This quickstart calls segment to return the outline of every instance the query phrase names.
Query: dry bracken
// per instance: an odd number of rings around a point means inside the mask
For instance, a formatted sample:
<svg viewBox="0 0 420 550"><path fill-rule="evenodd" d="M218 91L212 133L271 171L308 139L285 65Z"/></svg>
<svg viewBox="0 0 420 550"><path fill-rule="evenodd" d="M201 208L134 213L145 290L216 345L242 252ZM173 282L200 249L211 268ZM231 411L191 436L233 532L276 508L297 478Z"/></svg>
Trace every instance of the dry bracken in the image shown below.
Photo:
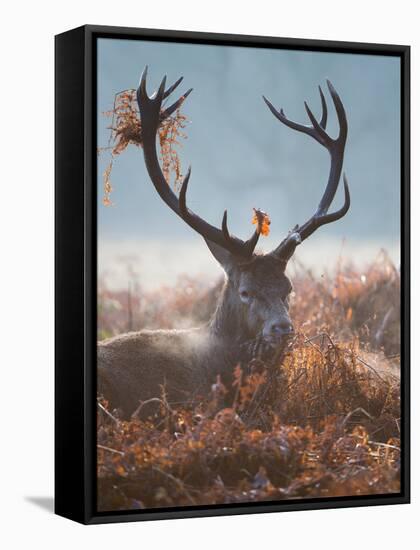
<svg viewBox="0 0 420 550"><path fill-rule="evenodd" d="M100 510L110 510L280 500L287 499L394 493L400 489L400 404L399 313L390 316L389 308L399 309L399 273L383 254L375 263L362 272L350 267L338 267L334 276L316 278L310 272L301 270L296 282L296 296L290 310L298 331L293 344L282 360L269 365L257 360L235 367L231 387L225 387L217 376L210 393L189 407L167 403L164 386L156 401L159 411L144 421L135 413L130 421L121 420L102 397L98 395L98 502ZM157 319L134 316L134 325L154 325L162 322L158 307L164 309L166 322L176 324L180 310L193 317L192 303L205 296L202 287L191 280L173 295L167 288L155 313ZM104 317L99 320L101 330L120 331L125 327L113 328L113 321ZM103 307L113 294L104 287L99 299ZM140 305L148 296L138 288L133 304ZM208 304L197 316L205 317L211 313ZM209 303L214 303L214 291L210 292Z"/></svg>
<svg viewBox="0 0 420 550"><path fill-rule="evenodd" d="M110 198L113 188L111 182L111 174L114 158L124 152L129 145L133 145L137 147L142 147L142 126L136 98L136 92L133 88L116 93L114 101L113 109L104 113L104 115L111 118L109 145L98 149L98 153L109 151L111 157L103 175L103 185L104 191L103 204L109 207L112 203ZM171 174L174 174L174 188L178 187L182 179L180 159L176 149L180 144L179 138L187 138L183 131L188 120L178 109L173 114L162 121L159 127L159 138L162 167L166 180L170 185Z"/></svg>

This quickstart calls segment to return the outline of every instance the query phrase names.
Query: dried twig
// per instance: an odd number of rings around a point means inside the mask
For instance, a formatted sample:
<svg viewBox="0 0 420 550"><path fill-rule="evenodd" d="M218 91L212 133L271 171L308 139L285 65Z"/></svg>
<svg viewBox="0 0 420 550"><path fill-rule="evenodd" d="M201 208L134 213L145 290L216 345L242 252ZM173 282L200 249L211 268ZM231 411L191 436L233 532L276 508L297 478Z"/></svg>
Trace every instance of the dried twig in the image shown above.
<svg viewBox="0 0 420 550"><path fill-rule="evenodd" d="M98 406L101 410L103 412L118 426L120 425L120 421L111 414L98 400L97 403Z"/></svg>
<svg viewBox="0 0 420 550"><path fill-rule="evenodd" d="M151 398L149 399L144 401L140 401L140 403L136 410L132 413L131 418L133 420L139 417L139 415L144 406L151 403L157 403L161 404L164 408L168 410L168 412L173 412L166 400L164 400L160 398Z"/></svg>
<svg viewBox="0 0 420 550"><path fill-rule="evenodd" d="M102 450L117 454L123 456L125 456L125 453L121 451L99 444L97 444L97 448Z"/></svg>
<svg viewBox="0 0 420 550"><path fill-rule="evenodd" d="M341 428L343 429L349 420L353 415L357 413L361 413L363 414L371 420L373 420L373 418L365 409L361 407L357 407L357 408L347 414L341 423Z"/></svg>
<svg viewBox="0 0 420 550"><path fill-rule="evenodd" d="M388 448L396 450L400 452L402 450L398 447L387 443L373 441L369 440L368 443L371 445L382 446L380 447Z"/></svg>

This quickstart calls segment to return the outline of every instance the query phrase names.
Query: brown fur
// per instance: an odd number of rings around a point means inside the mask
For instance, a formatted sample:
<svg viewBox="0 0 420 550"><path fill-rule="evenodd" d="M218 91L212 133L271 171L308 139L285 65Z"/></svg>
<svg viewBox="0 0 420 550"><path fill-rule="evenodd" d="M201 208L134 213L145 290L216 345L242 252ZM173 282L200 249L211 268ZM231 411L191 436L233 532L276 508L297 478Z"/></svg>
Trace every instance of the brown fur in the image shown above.
<svg viewBox="0 0 420 550"><path fill-rule="evenodd" d="M253 260L245 265L241 265L212 247L212 252L224 265L228 276L212 321L202 327L189 330L146 330L121 335L98 343L97 353L98 367L98 391L108 399L111 407L120 409L125 417L131 415L141 401L160 396L164 387L169 403L189 402L207 393L219 374L226 380L242 357L241 346L264 332L265 328L278 321L290 321L287 310L287 297L291 289L290 282L284 274L284 265L269 256L255 256ZM249 303L244 303L239 296L245 288L253 297Z"/></svg>

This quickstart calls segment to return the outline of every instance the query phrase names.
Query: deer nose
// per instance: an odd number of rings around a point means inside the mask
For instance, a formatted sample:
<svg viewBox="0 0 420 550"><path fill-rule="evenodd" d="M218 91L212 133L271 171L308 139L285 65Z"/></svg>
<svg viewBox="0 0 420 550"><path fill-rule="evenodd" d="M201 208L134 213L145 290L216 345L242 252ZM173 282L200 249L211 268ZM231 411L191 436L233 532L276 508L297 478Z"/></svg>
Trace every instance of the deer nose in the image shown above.
<svg viewBox="0 0 420 550"><path fill-rule="evenodd" d="M292 325L290 321L284 320L283 321L279 321L272 324L270 328L270 333L273 335L280 336L293 333L294 331L293 325Z"/></svg>

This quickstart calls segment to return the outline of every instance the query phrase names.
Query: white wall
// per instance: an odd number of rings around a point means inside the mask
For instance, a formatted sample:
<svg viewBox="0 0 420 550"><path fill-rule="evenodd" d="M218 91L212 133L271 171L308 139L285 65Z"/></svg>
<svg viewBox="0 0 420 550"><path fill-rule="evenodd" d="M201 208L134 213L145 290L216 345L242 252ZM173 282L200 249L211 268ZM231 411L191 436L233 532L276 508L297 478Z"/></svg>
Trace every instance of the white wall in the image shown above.
<svg viewBox="0 0 420 550"><path fill-rule="evenodd" d="M315 549L400 548L412 537L418 538L418 472L413 468L413 505L192 520L113 525L86 528L54 516L32 502L30 498L51 497L53 490L53 110L53 34L87 23L313 38L412 44L413 152L419 151L418 99L420 74L418 52L420 41L414 1L356 0L341 2L334 0L232 2L213 0L208 2L161 0L155 2L92 0L88 2L5 2L2 9L1 115L0 214L1 256L0 284L1 362L2 372L0 410L0 490L1 524L0 539L8 537L4 548L86 548L94 546L101 549L134 548L235 548L294 547ZM420 216L413 216L413 303L418 306L419 254L415 251L420 228ZM419 408L414 398L413 415L413 465L419 464ZM417 186L419 162L413 153L413 206L420 208ZM413 349L413 395L418 394L418 338ZM416 310L413 314L413 335L419 328Z"/></svg>

